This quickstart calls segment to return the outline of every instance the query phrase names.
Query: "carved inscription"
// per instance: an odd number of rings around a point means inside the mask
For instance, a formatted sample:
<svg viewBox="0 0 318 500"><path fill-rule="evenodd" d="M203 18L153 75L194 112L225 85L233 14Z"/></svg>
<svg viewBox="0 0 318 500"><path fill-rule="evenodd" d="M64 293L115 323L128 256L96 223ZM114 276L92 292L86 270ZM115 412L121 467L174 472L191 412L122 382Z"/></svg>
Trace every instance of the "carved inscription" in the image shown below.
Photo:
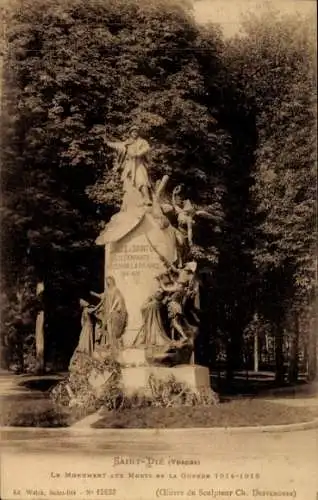
<svg viewBox="0 0 318 500"><path fill-rule="evenodd" d="M160 264L158 257L149 245L133 244L129 244L122 247L120 251L115 253L112 258L111 267L114 270L121 271L123 275L139 275L144 270L160 270Z"/></svg>

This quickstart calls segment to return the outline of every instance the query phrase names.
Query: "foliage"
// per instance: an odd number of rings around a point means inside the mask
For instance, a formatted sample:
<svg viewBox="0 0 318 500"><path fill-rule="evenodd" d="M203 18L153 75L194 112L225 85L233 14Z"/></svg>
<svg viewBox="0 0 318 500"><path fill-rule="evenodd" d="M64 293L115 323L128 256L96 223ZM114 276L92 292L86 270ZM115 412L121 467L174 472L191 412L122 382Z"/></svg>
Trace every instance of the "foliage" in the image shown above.
<svg viewBox="0 0 318 500"><path fill-rule="evenodd" d="M120 368L117 362L110 356L102 360L94 359L83 353L76 353L72 359L70 367L70 374L52 389L50 395L55 404L62 407L81 408L88 413L96 410L102 406L111 409L116 408L116 402L120 397L119 383L120 373ZM103 375L106 373L110 375L102 385L95 387L91 382L91 377L96 377L96 375Z"/></svg>
<svg viewBox="0 0 318 500"><path fill-rule="evenodd" d="M145 392L137 392L131 396L124 395L124 398L119 408L120 409L147 407L159 407L163 408L183 406L208 406L218 404L218 397L211 389L207 390L203 389L195 391L185 383L178 382L172 374L168 379L163 380L151 374L148 380L148 386Z"/></svg>
<svg viewBox="0 0 318 500"><path fill-rule="evenodd" d="M245 97L245 108L254 114L257 137L254 150L255 162L251 171L248 205L252 218L252 226L246 226L244 231L251 230L251 238L246 252L252 260L254 269L251 277L255 288L255 310L269 320L280 339L291 308L299 312L312 301L314 289L315 203L315 105L314 68L314 35L310 19L287 18L270 9L263 16L246 16L243 35L230 42L227 54L229 64L232 69L231 74L240 101Z"/></svg>
<svg viewBox="0 0 318 500"><path fill-rule="evenodd" d="M215 120L220 92L217 85L210 87L210 98L213 108L205 102L205 71L201 48L203 42L209 54L210 80L220 79L222 64L218 55L220 37L218 33L206 35L195 25L191 12L183 2L152 2L148 6L138 1L67 0L58 2L37 0L13 4L7 15L6 48L4 67L4 115L3 187L4 197L2 221L5 238L2 266L6 288L15 289L18 277L25 279L27 269L32 268L33 277L51 283L60 282L60 288L73 298L88 282L91 271L85 261L85 249L91 246L102 225L117 208L120 200L119 180L112 172L112 157L104 145L104 136L121 137L132 123L138 123L152 144L150 174L153 182L169 173L171 189L177 183L185 184L190 197L201 208L209 206L215 219L205 224L205 232L198 226L195 251L197 257L210 266L216 263L218 251L213 241L213 235L222 218L222 209L214 188L222 183L223 169L228 160L228 134ZM50 290L51 302L58 300L58 290Z"/></svg>
<svg viewBox="0 0 318 500"><path fill-rule="evenodd" d="M299 272L307 270L307 278L294 274L295 284L306 289L310 284L314 232L309 230L314 228L315 204L315 111L314 38L309 19L281 18L278 13L270 11L262 17L251 17L246 19L244 27L246 36L233 42L233 57L236 61L236 78L241 80L241 84L255 112L258 135L255 156L254 184L252 188L252 195L256 205L256 213L259 222L254 257L256 265L264 270L270 270L283 267L287 264L296 266Z"/></svg>
<svg viewBox="0 0 318 500"><path fill-rule="evenodd" d="M102 360L93 359L82 353L78 353L70 367L70 375L55 386L51 392L51 399L60 407L81 408L88 413L102 408L119 411L129 408L162 407L167 407L184 405L189 406L200 405L207 406L218 403L217 395L211 390L204 389L196 392L186 385L177 381L173 375L166 380L162 380L151 374L146 387L128 395L122 387L120 366L111 355ZM91 384L91 378L96 372L102 374L106 372L110 374L106 382L98 387Z"/></svg>
<svg viewBox="0 0 318 500"><path fill-rule="evenodd" d="M218 348L227 350L228 373L240 364L242 340L253 314L258 313L278 340L288 328L293 330L294 319L312 315L314 292L315 142L314 37L309 20L283 17L271 10L261 16L247 16L240 36L225 43L217 26L197 27L188 2L163 0L148 3L138 0L57 0L25 0L13 3L7 11L4 53L2 180L2 277L6 296L2 344L19 353L23 352L34 329L34 310L35 286L40 279L46 283L46 339L50 350L65 351L64 365L75 346L79 323L78 297L92 287L92 276L98 275L98 259L92 250L94 239L118 207L121 199L120 180L113 171L113 155L105 146L105 135L111 138L123 138L132 123L137 124L151 144L150 175L154 183L164 175L169 175L168 191L180 183L196 209L206 209L213 217L197 221L193 254L200 264L202 287L202 335L198 349L204 362L214 363ZM16 296L25 287L29 298L21 300Z"/></svg>
<svg viewBox="0 0 318 500"><path fill-rule="evenodd" d="M5 352L3 353L3 366L14 367L16 371L32 370L34 367L34 356L35 352L34 337L34 323L38 305L35 301L30 288L30 284L26 283L22 285L21 283L15 294L10 297L3 292L2 297L1 329L7 333L2 340L2 347Z"/></svg>

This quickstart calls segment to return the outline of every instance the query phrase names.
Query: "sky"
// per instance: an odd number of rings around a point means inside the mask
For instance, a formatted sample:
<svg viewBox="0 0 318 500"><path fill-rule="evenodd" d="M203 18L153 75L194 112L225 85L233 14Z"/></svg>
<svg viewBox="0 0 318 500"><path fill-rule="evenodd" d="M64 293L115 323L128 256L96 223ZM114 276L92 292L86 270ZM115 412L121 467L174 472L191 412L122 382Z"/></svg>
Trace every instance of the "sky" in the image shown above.
<svg viewBox="0 0 318 500"><path fill-rule="evenodd" d="M240 18L242 14L249 11L256 12L260 12L265 8L266 4L272 4L283 13L289 14L296 12L302 15L309 15L313 16L313 20L316 19L316 0L197 0L194 4L194 10L197 22L201 23L212 22L219 23L222 27L225 36L230 36L238 32L240 27Z"/></svg>

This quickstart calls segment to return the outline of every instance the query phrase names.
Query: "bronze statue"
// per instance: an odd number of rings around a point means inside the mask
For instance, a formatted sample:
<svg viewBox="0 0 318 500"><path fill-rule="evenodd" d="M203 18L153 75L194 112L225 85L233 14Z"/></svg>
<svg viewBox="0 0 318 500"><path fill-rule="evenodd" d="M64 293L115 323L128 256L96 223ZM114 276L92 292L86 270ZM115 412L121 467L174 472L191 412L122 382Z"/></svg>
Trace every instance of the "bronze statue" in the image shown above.
<svg viewBox="0 0 318 500"><path fill-rule="evenodd" d="M124 191L129 193L134 188L139 192L140 192L146 205L151 205L151 188L148 175L148 157L150 150L150 145L146 140L140 137L138 127L134 126L130 129L129 139L122 141L113 141L105 140L107 146L116 150L118 154L115 170L121 169L121 179L123 182Z"/></svg>
<svg viewBox="0 0 318 500"><path fill-rule="evenodd" d="M180 205L177 203L176 196L180 194L181 190L181 186L179 185L173 190L172 195L172 205L177 215L178 227L176 234L178 242L182 247L187 241L190 248L192 247L193 243L193 230L194 216L195 212L191 203L188 199L186 200Z"/></svg>
<svg viewBox="0 0 318 500"><path fill-rule="evenodd" d="M176 270L174 267L174 271L175 276L172 283L164 283L162 279L160 279L160 286L163 291L169 294L166 300L167 304L168 314L170 320L171 328L172 340L175 340L175 334L176 332L183 341L188 341L189 337L183 325L184 313L184 305L186 300L189 296L194 294L194 278L197 265L196 262L187 262L183 268Z"/></svg>
<svg viewBox="0 0 318 500"><path fill-rule="evenodd" d="M180 200L179 196L181 192L181 185L177 185L172 192L171 203L169 201L162 199L160 201L162 212L167 215L174 227L178 258L178 264L180 268L183 265L189 257L194 244L193 231L197 217L213 218L211 214L204 210L197 210L193 205L189 199L183 200L185 201Z"/></svg>
<svg viewBox="0 0 318 500"><path fill-rule="evenodd" d="M117 287L113 276L107 277L107 292L101 294L90 291L91 295L99 299L98 305L92 305L86 301L80 298L80 305L82 308L81 325L82 327L78 344L74 352L70 362L70 367L77 354L83 353L91 357L97 349L111 348L117 350L120 346L120 340L124 332L127 321L127 312L123 296Z"/></svg>
<svg viewBox="0 0 318 500"><path fill-rule="evenodd" d="M91 306L88 302L81 298L79 302L82 308L81 323L81 331L78 344L73 353L69 366L72 366L73 362L76 358L77 354L85 354L91 357L94 351L94 325L92 315L94 313L95 307Z"/></svg>
<svg viewBox="0 0 318 500"><path fill-rule="evenodd" d="M143 306L141 311L143 322L142 326L134 342L134 347L138 347L143 346L147 347L154 346L166 346L170 344L171 340L166 334L162 318L162 307L164 303L165 293L161 287L158 279L158 290L151 296L150 296Z"/></svg>
<svg viewBox="0 0 318 500"><path fill-rule="evenodd" d="M105 307L104 311L106 324L107 340L110 345L116 348L120 347L120 342L126 326L128 316L124 298L117 286L113 276L108 276L106 282L107 288L105 296Z"/></svg>

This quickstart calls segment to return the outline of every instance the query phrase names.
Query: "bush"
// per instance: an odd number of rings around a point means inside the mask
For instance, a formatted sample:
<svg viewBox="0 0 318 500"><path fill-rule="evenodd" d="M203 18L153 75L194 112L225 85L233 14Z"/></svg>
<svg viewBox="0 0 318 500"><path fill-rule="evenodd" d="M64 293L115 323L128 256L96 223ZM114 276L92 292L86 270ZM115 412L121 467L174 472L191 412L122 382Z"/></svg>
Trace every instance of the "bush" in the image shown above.
<svg viewBox="0 0 318 500"><path fill-rule="evenodd" d="M102 407L110 411L138 408L155 407L165 408L183 406L210 406L218 403L218 396L210 389L203 389L196 392L185 384L177 381L172 374L167 380L162 380L152 375L148 378L148 386L130 395L125 393L121 385L120 366L111 356L99 360L91 358L87 355L82 353L76 353L71 362L69 376L59 383L51 392L51 397L57 405L66 407L81 408L88 413L95 411ZM107 377L104 383L102 378L99 384L92 384L92 377L104 377L106 372Z"/></svg>

